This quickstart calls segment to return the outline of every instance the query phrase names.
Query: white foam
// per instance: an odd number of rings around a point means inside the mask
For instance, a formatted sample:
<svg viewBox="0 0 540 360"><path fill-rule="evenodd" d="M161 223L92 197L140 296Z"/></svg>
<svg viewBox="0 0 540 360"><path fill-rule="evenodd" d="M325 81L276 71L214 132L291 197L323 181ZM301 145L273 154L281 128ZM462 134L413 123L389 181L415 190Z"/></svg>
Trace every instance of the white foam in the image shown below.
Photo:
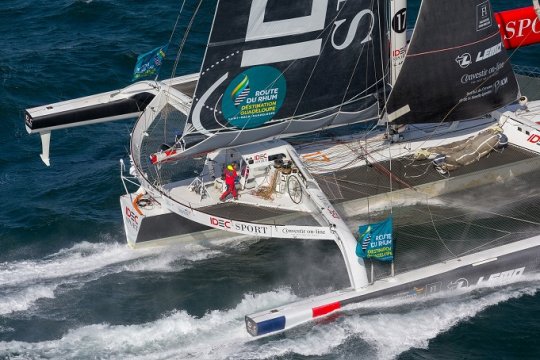
<svg viewBox="0 0 540 360"><path fill-rule="evenodd" d="M24 357L36 357L71 358L76 357L150 359L177 358L210 359L261 359L296 354L303 356L320 356L339 353L343 344L348 341L362 342L361 353L354 353L354 358L392 359L411 348L427 348L430 340L464 320L491 306L525 294L534 294L540 286L538 282L530 286L518 285L509 286L487 294L470 293L464 298L455 298L435 304L428 303L400 308L399 312L362 315L353 311L345 314L336 320L289 331L285 337L272 337L254 341L245 331L244 315L266 308L275 307L298 299L287 288L257 295L245 295L242 301L233 309L220 311L214 310L199 318L194 317L183 311L177 311L153 322L138 325L116 326L97 324L74 329L58 340L34 343L18 342L0 342L0 355L19 354ZM395 307L396 302L379 303L378 308Z"/></svg>
<svg viewBox="0 0 540 360"><path fill-rule="evenodd" d="M143 359L174 358L214 359L229 357L237 353L239 349L253 339L245 330L244 315L265 307L273 307L297 300L288 288L271 292L257 295L249 294L245 296L235 309L221 311L212 311L200 318L193 317L184 311L177 311L153 322L139 325L121 326L113 326L106 324L97 324L74 329L58 340L33 343L15 341L7 342L0 342L0 355L18 354L23 357L74 358L139 358Z"/></svg>
<svg viewBox="0 0 540 360"><path fill-rule="evenodd" d="M453 301L445 301L434 306L423 306L419 308L415 307L406 311L393 314L382 314L346 317L343 325L347 328L347 333L356 335L360 337L374 348L378 359L392 359L403 352L413 348L427 348L430 340L439 334L448 330L460 322L470 318L489 307L524 294L533 294L537 291L532 287L520 290L512 289L501 289L476 299L472 294L464 299L453 299Z"/></svg>
<svg viewBox="0 0 540 360"><path fill-rule="evenodd" d="M210 249L194 244L169 248L154 248L133 250L120 243L94 243L82 242L68 249L64 249L43 259L0 263L0 284L4 286L10 286L36 282L42 280L62 278L94 273L99 270L104 269L107 274L123 271L174 271L178 270L173 263L182 260L194 262L220 255L221 251L214 249Z"/></svg>
<svg viewBox="0 0 540 360"><path fill-rule="evenodd" d="M289 331L286 336L271 337L256 341L245 332L244 315L265 308L275 307L298 299L286 288L258 295L245 295L243 299L234 309L210 312L200 318L193 317L184 311L177 311L153 322L138 325L118 326L99 324L74 329L58 340L34 343L18 342L0 342L0 355L7 355L11 352L27 357L73 358L74 357L150 359L179 358L208 359L262 359L297 354L303 356L321 356L343 352L342 345L348 341L361 343L360 352L354 354L354 358L392 359L411 348L427 348L430 340L464 320L491 306L525 294L534 294L540 286L537 282L534 286L509 286L487 294L471 293L435 304L426 303L402 308L392 313L374 313L367 315L350 312L331 322L324 322ZM396 302L379 302L378 306L383 308L387 305L395 308ZM352 354L342 354L348 357Z"/></svg>
<svg viewBox="0 0 540 360"><path fill-rule="evenodd" d="M24 311L31 307L35 302L37 300L41 298L54 298L54 291L58 285L46 286L42 285L38 285L22 289L21 291L8 291L8 289L3 289L4 294L0 299L0 315L8 314L15 311Z"/></svg>
<svg viewBox="0 0 540 360"><path fill-rule="evenodd" d="M87 273L91 273L108 266L151 255L146 251L138 252L130 250L124 245L119 244L93 243L84 242L75 245L68 249L64 249L43 259L0 263L0 284L7 286L19 285L25 283L57 278L63 278Z"/></svg>
<svg viewBox="0 0 540 360"><path fill-rule="evenodd" d="M60 284L74 284L78 287L107 275L128 271L133 272L151 271L164 272L179 271L187 267L192 263L220 255L222 251L194 244L181 245L170 248L158 248L133 250L122 244L116 243L95 243L83 242L66 249L61 250L42 259L0 263L0 292L4 294L0 299L0 314L6 314L16 311L28 310L41 298L54 298L54 292Z"/></svg>
<svg viewBox="0 0 540 360"><path fill-rule="evenodd" d="M384 359L391 359L412 348L426 348L432 338L490 306L524 294L534 294L540 286L539 277L521 279L533 282L503 286L496 290L483 289L449 299L435 296L415 300L405 299L378 300L347 307L343 316L334 321L308 325L289 331L285 337L270 337L254 341L245 330L244 315L298 300L289 289L280 289L259 295L247 294L234 309L226 310L213 310L198 319L183 310L176 311L152 322L137 325L119 326L96 324L73 329L58 340L31 343L15 341L0 343L0 357L18 353L22 358L46 357L63 359L76 357L161 359L166 358L222 359L258 359L297 354L303 356L320 356L341 352L345 343L361 341L366 346L354 357ZM86 270L96 273L95 269L102 268L101 275L121 271L143 271L153 269L164 271L189 266L189 262L219 255L220 251L199 245L191 245L169 250L133 251L116 244L92 244L84 243L61 251L42 260L2 264L1 270L22 277L17 281L13 280L11 291L0 303L0 313L29 309L37 299L54 297L55 286L70 281L81 282L81 270L74 265L64 263L78 259ZM32 274L42 277L36 285L29 279ZM58 274L59 269L71 274L73 278ZM29 266L37 266L39 271L30 271ZM43 279L54 279L44 286ZM83 283L92 277L83 277ZM96 264L85 264L93 260Z"/></svg>
<svg viewBox="0 0 540 360"><path fill-rule="evenodd" d="M6 333L15 331L15 329L11 327L8 327L0 326L0 333Z"/></svg>

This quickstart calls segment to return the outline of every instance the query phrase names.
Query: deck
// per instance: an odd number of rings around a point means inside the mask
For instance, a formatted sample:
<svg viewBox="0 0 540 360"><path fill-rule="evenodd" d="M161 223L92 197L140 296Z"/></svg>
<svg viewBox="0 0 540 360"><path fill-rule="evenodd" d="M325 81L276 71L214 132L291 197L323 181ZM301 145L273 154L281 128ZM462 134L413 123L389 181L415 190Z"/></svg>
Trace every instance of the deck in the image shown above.
<svg viewBox="0 0 540 360"><path fill-rule="evenodd" d="M322 190L335 205L368 198L378 194L388 193L391 186L393 191L408 188L414 188L425 184L447 179L441 175L427 162L413 165L410 156L396 160L388 161L371 166L365 166L343 170L333 174L324 174L314 175ZM234 218L244 221L274 223L271 219L291 213L293 211L282 209L272 209L260 206L252 206L242 202L233 204L231 200L229 202L212 206L208 206L201 209L205 212L226 218ZM482 159L478 162L459 169L451 173L451 179L481 171L510 164L527 159L538 158L536 154L514 147L509 147L501 152L494 152L487 157ZM393 171L392 184L390 185L389 168Z"/></svg>
<svg viewBox="0 0 540 360"><path fill-rule="evenodd" d="M395 272L400 273L440 262L458 258L480 250L484 250L530 237L538 233L540 222L540 186L537 179L540 174L540 156L516 147L511 146L500 152L495 152L478 162L455 171L446 179L426 164L414 168L407 157L392 161L392 194L399 194L400 190L418 196L415 202L393 208L395 248ZM390 162L383 162L376 166L347 169L335 173L335 177L327 175L317 175L317 180L337 208L353 228L368 221L379 221L389 215L389 210L356 213L346 206L374 202L378 196L388 196L390 178L387 171L390 167ZM221 217L264 223L315 225L314 219L307 214L285 209L274 209L230 202L202 208L206 212ZM166 234L158 234L163 237L185 233L186 238L208 239L234 235L189 222L177 215L171 214L167 219L157 217L156 221L167 222L167 227L156 223L149 228L171 230ZM390 263L373 262L375 280L386 277L390 274ZM441 184L446 187L436 196L426 195L424 191L434 184ZM142 243L156 238L152 231L143 231L138 241ZM461 186L466 178L467 188ZM502 181L502 176L509 176L506 180Z"/></svg>

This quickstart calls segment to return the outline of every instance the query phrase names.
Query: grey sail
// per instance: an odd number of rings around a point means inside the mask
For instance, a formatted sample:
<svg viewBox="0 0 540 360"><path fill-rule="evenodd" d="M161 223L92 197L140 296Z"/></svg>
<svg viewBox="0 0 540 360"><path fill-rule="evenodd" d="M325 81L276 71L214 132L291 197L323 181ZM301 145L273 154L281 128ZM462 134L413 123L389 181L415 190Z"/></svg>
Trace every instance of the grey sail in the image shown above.
<svg viewBox="0 0 540 360"><path fill-rule="evenodd" d="M490 3L484 0L465 0L447 1L423 0L420 12L401 72L389 97L387 104L388 119L397 123L418 123L462 120L481 116L516 100L519 95L519 89L505 49L502 43L497 24L494 18Z"/></svg>
<svg viewBox="0 0 540 360"><path fill-rule="evenodd" d="M384 3L370 0L349 1L327 0L308 1L258 0L247 2L223 0L218 3L212 29L184 136L184 155L212 150L217 148L245 144L269 138L316 131L322 128L364 121L377 118L379 111L378 100L383 90L383 54L387 46L380 39L386 32L385 25L377 19L384 14Z"/></svg>

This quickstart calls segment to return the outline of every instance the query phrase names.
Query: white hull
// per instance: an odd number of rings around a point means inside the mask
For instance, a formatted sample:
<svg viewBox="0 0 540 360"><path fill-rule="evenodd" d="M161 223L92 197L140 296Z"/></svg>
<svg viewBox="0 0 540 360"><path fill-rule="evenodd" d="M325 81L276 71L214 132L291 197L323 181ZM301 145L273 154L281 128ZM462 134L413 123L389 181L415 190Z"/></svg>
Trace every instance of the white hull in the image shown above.
<svg viewBox="0 0 540 360"><path fill-rule="evenodd" d="M513 105L486 118L458 123L417 125L397 134L391 139L386 138L383 131L342 137L339 143L317 142L293 148L283 141L261 142L235 149L217 151L212 157L217 163L230 161L226 151L238 151L237 160L260 159L261 166L268 167L271 153L283 153L299 172L291 174L300 179L303 196L299 202L293 201L282 184L277 186L275 199L262 200L245 192L237 203L263 212L282 211L278 215L260 217L255 221L242 221L206 212L207 208L218 205L221 188L215 185L209 171L198 178L205 188L205 196L193 191L195 178L157 186L147 178L147 174L134 172L141 187L137 193L123 195L120 199L128 245L133 248L172 244L176 242L217 240L231 237L254 236L263 239L279 238L335 241L342 253L351 283L351 288L252 315L246 316L246 326L251 335L258 336L285 330L340 309L347 305L382 296L407 296L424 288L422 295L461 287L466 279L467 289L477 285L496 285L498 281L484 281L501 277L514 281L518 280L522 274L537 271L540 238L534 237L434 265L380 279L369 285L365 268L354 252L356 241L346 220L370 212L413 203L456 191L508 180L520 175L537 171L540 167L540 156L498 165L456 177L443 178L406 189L395 190L334 203L329 202L313 175L347 169L355 169L412 155L420 148L438 146L467 138L497 124L502 127L511 145L540 155L540 102L532 102L525 108L520 105ZM27 123L27 131L40 133L43 144L42 158L48 165L50 132L60 128L121 119L134 115L114 108L114 116L96 116L86 110L98 108L105 114L117 105L115 97L128 100L136 95L151 92L155 97L148 106L157 113L166 105L160 91L154 91L151 84L140 84L120 92L112 92L29 110L27 120L37 119L35 123ZM160 86L171 86L167 100L178 112L187 113L191 98L182 92L196 84L197 74L162 82ZM132 154L141 152L133 143L140 143L147 134L145 124L150 124L145 111L132 135ZM310 215L317 220L318 225L278 225ZM75 122L63 122L66 113L80 109L85 117ZM60 119L57 125L47 126L48 118ZM258 187L264 183L264 176L254 177ZM247 186L247 178L242 185Z"/></svg>
<svg viewBox="0 0 540 360"><path fill-rule="evenodd" d="M495 113L494 117L440 126L429 124L417 126L413 129L402 133L398 142L389 143L382 132L373 132L367 138L357 135L345 136L330 144L323 141L297 147L296 151L301 159L301 167L306 174L325 173L344 169L361 168L367 165L384 161L390 158L397 159L414 154L420 148L438 146L467 138L495 125L500 124L512 145L524 148L534 153L539 153L540 137L540 125L535 123L540 121L540 102L535 102L528 107L537 111L525 113L529 118L522 117L513 106L510 111ZM202 177L208 196L202 197L190 187L195 178L164 185L162 190L151 186L144 177L139 176L143 189L157 201L148 211L137 211L133 205L134 194L121 197L128 243L133 247L137 247L140 242L137 236L136 226L128 227L131 212L141 216L155 217L163 214L174 213L205 226L219 230L226 230L245 235L267 237L272 230L262 231L238 231L232 226L224 227L222 222L217 223L198 210L218 204L222 188L216 188L209 172ZM451 177L416 186L414 190L410 189L398 189L377 195L339 202L332 204L345 219L365 213L370 209L377 211L387 209L391 206L407 205L419 200L418 193L422 193L422 198L426 199L455 191L500 181L529 172L537 170L540 165L540 159L528 159L518 163L504 164L475 173L463 175L457 178ZM314 216L319 212L304 200L298 204L291 202L287 194L277 194L275 198L268 201L252 195L246 189L235 203L278 210L287 209ZM285 152L284 142L265 142L245 147L253 153L270 153L269 149L274 148L273 152ZM280 215L276 217L260 218L257 223L273 223L298 215ZM331 234L325 232L319 236L307 237L316 240L333 240ZM151 240L171 242L175 236L171 235L164 239L155 238ZM183 233L177 236L179 241L191 237ZM280 234L284 238L288 238L287 234ZM232 219L224 219L223 221L235 221Z"/></svg>
<svg viewBox="0 0 540 360"><path fill-rule="evenodd" d="M352 287L281 307L246 316L247 331L254 336L266 335L289 329L318 317L342 310L348 305L379 297L396 296L400 297L423 296L439 292L455 290L466 291L478 286L496 286L502 282L518 281L523 274L539 271L537 259L540 254L540 235L494 248L379 280L367 286L354 285L355 278L351 276L351 265L346 261L346 267L349 271ZM373 134L371 138L363 141L367 149L371 146L369 162L381 161L389 156L389 151L396 158L414 153L420 143L424 146L435 146L466 138L491 126L498 121L508 136L511 144L538 153L538 143L540 139L540 130L535 121L540 121L540 115L531 116L531 112L525 113L529 118L520 116L520 109L516 106L510 111L493 114L495 118L451 125L439 133L428 133L421 129L403 134L402 140L384 148L388 144L381 134ZM418 201L418 192L426 199L457 191L508 180L520 175L540 171L540 155L531 158L425 184L409 189L403 189L335 204L335 209L344 219L393 206L407 205ZM257 234L238 234L221 231L223 222L217 223L207 222L202 225L214 228L141 241L129 214L134 214L133 195L124 195L121 199L128 242L133 247L169 244L179 241L202 241L239 236L257 236ZM305 164L314 159L325 160L320 169L342 169L344 165L359 149L352 149L350 156L343 156L343 144L330 145L313 143L296 149ZM158 201L165 207L155 206L138 219L142 227L146 220L151 227L162 228L159 219L164 216L183 215L177 208L166 208L171 201L164 200L162 193ZM280 223L288 217L295 217L295 213L282 215L278 218L262 219L261 223L275 222ZM363 167L367 162L349 163L349 167ZM353 259L349 250L342 250L345 259ZM317 165L309 164L309 171L317 173ZM322 235L318 240L333 240ZM539 104L530 104L528 108L533 109ZM184 184L184 190L175 193L180 194L187 192ZM334 154L342 154L334 159ZM196 201L190 205L197 206Z"/></svg>

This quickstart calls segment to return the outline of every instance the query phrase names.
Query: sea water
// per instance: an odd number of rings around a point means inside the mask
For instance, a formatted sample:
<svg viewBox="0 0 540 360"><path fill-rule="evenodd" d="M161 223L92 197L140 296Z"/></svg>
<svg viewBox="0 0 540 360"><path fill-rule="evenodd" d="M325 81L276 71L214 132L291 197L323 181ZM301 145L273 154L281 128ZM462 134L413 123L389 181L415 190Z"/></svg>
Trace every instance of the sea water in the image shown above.
<svg viewBox="0 0 540 360"><path fill-rule="evenodd" d="M236 239L133 251L126 247L118 198L124 191L119 176L119 158L127 159L131 120L53 132L50 169L40 161L40 137L27 135L24 126L24 108L116 89L129 84L137 55L168 42L182 1L76 0L4 0L0 4L0 113L3 126L0 139L0 358L11 359L308 359L530 359L539 358L540 281L533 277L522 283L503 287L497 291L481 290L453 298L435 298L420 302L397 301L373 302L346 309L341 315L308 324L276 336L253 340L245 330L244 315L347 286L348 280L339 252L334 244ZM179 63L179 74L196 73L203 54L213 5L205 2ZM511 58L517 64L539 66L540 50L537 46L521 50ZM496 2L495 9L529 5L529 1ZM179 23L175 39L179 40L191 14L188 10ZM170 73L175 57L169 54L161 74ZM192 9L196 1L187 2Z"/></svg>

